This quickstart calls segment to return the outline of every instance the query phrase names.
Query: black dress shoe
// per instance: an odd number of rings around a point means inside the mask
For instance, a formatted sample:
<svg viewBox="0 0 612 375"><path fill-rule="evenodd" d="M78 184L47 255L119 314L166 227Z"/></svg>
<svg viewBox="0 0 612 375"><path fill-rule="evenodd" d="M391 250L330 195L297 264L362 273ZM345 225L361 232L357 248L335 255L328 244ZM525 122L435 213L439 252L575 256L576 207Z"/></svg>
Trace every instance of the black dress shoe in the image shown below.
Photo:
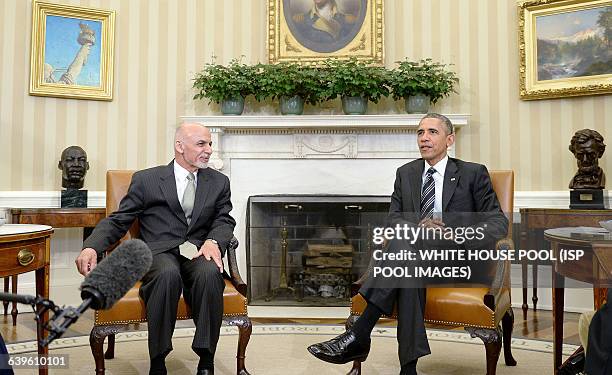
<svg viewBox="0 0 612 375"><path fill-rule="evenodd" d="M199 369L196 374L199 375L214 375L214 370L212 369Z"/></svg>
<svg viewBox="0 0 612 375"><path fill-rule="evenodd" d="M357 360L361 362L365 361L369 353L371 340L368 338L367 343L360 343L352 330L349 330L344 333L328 341L312 345L307 348L309 352L316 357L324 361L336 364L342 364Z"/></svg>

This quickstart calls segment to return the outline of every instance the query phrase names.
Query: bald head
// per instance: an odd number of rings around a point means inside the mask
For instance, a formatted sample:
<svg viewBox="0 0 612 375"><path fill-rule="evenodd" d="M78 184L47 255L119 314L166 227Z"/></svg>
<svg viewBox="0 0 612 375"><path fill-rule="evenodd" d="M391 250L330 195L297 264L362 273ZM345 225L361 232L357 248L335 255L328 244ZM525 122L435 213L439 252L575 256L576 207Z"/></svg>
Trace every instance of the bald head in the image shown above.
<svg viewBox="0 0 612 375"><path fill-rule="evenodd" d="M202 169L207 168L210 157L212 153L212 144L210 131L203 125L196 123L184 123L177 128L175 134L175 159L178 164L189 171L194 172L198 169Z"/></svg>

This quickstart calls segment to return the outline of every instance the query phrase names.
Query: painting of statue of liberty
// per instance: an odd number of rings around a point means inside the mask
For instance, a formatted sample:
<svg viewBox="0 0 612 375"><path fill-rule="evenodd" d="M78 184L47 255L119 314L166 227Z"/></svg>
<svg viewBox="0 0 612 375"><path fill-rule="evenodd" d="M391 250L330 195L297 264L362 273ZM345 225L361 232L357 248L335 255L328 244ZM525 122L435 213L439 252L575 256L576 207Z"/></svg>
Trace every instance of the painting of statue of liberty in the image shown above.
<svg viewBox="0 0 612 375"><path fill-rule="evenodd" d="M32 22L32 39L30 79L30 95L79 99L102 100L113 100L113 75L115 11L103 9L76 6L69 4L54 4L39 0L32 0L33 15Z"/></svg>
<svg viewBox="0 0 612 375"><path fill-rule="evenodd" d="M599 75L612 74L612 6L608 5L540 16L536 17L537 55L537 80L542 81Z"/></svg>
<svg viewBox="0 0 612 375"><path fill-rule="evenodd" d="M46 30L44 64L44 82L49 83L56 83L60 84L98 87L102 84L100 78L101 72L101 46L97 41L101 37L102 23L97 21L49 15L46 19Z"/></svg>

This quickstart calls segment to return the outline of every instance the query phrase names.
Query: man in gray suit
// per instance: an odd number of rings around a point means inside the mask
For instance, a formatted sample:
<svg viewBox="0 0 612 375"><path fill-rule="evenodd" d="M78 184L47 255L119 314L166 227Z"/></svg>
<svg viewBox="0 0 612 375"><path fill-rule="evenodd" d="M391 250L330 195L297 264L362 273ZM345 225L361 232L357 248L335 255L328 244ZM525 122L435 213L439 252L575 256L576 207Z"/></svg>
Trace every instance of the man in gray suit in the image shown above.
<svg viewBox="0 0 612 375"><path fill-rule="evenodd" d="M482 230L483 238L462 243L451 240L426 241L427 248L448 249L480 249L493 248L495 241L506 236L509 221L502 212L485 166L448 157L447 150L454 142L455 136L451 121L443 115L431 113L422 117L417 130L417 141L422 158L403 165L397 170L395 183L390 205L388 227L394 227L397 223L426 228L447 228L470 227ZM398 280L387 282L370 277L359 291L368 303L363 313L350 330L328 341L312 345L308 349L311 354L324 361L340 364L355 360L365 361L370 349L370 334L379 318L384 314L391 315L395 303L398 308L398 335L401 375L415 375L417 359L430 353L425 330L424 317L426 289L414 287L417 282L409 285ZM410 248L404 241L391 240L386 249L387 253ZM476 270L486 269L478 278L489 279L490 268L480 263ZM389 287L395 281L396 287Z"/></svg>
<svg viewBox="0 0 612 375"><path fill-rule="evenodd" d="M165 358L172 349L171 339L175 324L179 298L182 292L191 309L196 328L192 349L199 355L198 374L214 374L214 355L219 336L223 309L223 256L233 235L235 220L228 214L232 209L229 180L224 174L206 167L213 150L210 131L200 124L188 123L180 126L176 131L174 147L175 159L167 165L147 169L134 173L130 186L117 211L100 222L86 241L76 263L79 272L85 276L96 266L98 257L125 234L135 220L139 221L141 238L150 248L153 254L153 261L150 271L143 277L140 292L147 308L149 353L151 361L150 374L166 374Z"/></svg>

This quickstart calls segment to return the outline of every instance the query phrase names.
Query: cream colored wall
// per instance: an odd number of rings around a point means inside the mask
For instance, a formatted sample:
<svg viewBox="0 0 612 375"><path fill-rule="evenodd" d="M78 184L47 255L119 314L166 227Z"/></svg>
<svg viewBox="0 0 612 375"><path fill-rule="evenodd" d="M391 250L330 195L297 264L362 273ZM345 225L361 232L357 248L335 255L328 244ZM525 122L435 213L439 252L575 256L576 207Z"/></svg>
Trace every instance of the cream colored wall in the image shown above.
<svg viewBox="0 0 612 375"><path fill-rule="evenodd" d="M86 189L104 190L104 173L107 169L142 168L168 162L171 156L173 130L181 115L214 113L204 102L192 102L191 78L214 53L221 63L243 54L246 62L265 61L266 0L90 0L57 2L117 10L114 98L112 102L84 101L28 96L31 25L31 0L0 0L0 176L0 190L58 190L61 183L57 162L62 149L77 143L88 151L91 167L86 179ZM437 107L437 111L473 114L469 126L458 134L457 155L464 159L486 163L490 169L513 169L517 172L516 190L565 190L576 168L567 147L574 131L586 127L598 130L612 144L612 95L525 102L518 99L517 13L514 0L385 0L385 58L388 66L405 56L416 59L426 57L454 64L461 81L458 94L444 101ZM384 103L371 107L373 112L387 112L400 104ZM605 168L611 164L611 148L600 163Z"/></svg>

